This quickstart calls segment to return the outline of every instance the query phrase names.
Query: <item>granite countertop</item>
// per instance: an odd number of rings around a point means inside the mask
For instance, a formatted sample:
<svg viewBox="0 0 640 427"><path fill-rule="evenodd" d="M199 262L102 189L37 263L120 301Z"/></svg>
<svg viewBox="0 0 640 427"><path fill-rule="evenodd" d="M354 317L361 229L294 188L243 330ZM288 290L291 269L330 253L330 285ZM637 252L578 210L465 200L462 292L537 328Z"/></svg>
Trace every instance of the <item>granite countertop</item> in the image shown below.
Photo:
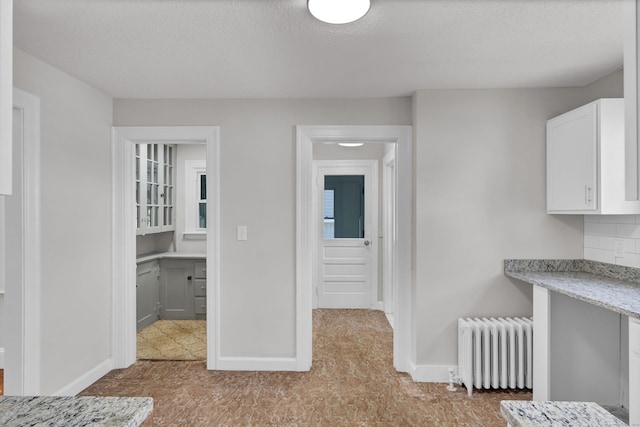
<svg viewBox="0 0 640 427"><path fill-rule="evenodd" d="M616 265L586 260L504 260L504 275L511 277L608 309L622 314L640 319L640 270Z"/></svg>
<svg viewBox="0 0 640 427"><path fill-rule="evenodd" d="M156 252L152 253L144 254L136 256L136 263L140 263L157 259L165 258L180 259L206 259L207 256L206 253L197 252Z"/></svg>
<svg viewBox="0 0 640 427"><path fill-rule="evenodd" d="M148 397L47 397L43 396L29 397L6 396L0 398L0 425L7 427L29 426L66 427L94 426L111 427L137 427L149 416L153 408L153 399Z"/></svg>
<svg viewBox="0 0 640 427"><path fill-rule="evenodd" d="M540 401L524 401L506 400L501 402L501 413L510 426L515 427L572 426L590 427L601 426L613 427L627 425L594 402L562 402Z"/></svg>

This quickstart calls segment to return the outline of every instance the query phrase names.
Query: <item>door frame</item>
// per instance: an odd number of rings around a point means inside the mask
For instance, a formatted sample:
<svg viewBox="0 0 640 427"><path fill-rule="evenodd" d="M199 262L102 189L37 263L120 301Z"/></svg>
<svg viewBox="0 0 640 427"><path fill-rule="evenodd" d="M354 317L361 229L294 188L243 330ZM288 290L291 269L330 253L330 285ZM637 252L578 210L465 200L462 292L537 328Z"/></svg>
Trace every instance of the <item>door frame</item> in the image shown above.
<svg viewBox="0 0 640 427"><path fill-rule="evenodd" d="M12 228L11 232L21 233L22 246L20 276L14 280L6 280L4 300L5 357L4 366L5 395L38 395L40 391L40 376L41 354L40 342L41 296L41 223L40 190L41 175L40 158L41 135L40 126L40 99L32 94L13 88L13 108L22 111L23 140L22 145L22 188L18 189L14 180L13 197L18 194L22 194L22 214L21 223ZM5 229L5 236L11 231ZM5 263L8 258L5 252Z"/></svg>
<svg viewBox="0 0 640 427"><path fill-rule="evenodd" d="M219 363L220 312L219 307L219 256L219 192L219 126L127 126L112 128L112 196L113 204L112 249L113 264L112 281L112 310L113 314L112 335L113 368L117 369L126 368L136 361L136 293L135 289L136 267L136 253L135 194L134 190L135 168L135 157L134 144L140 143L206 144L207 178L207 293L207 369L216 369Z"/></svg>
<svg viewBox="0 0 640 427"><path fill-rule="evenodd" d="M412 126L296 126L297 163L296 168L296 342L297 370L310 370L312 359L312 301L314 268L313 257L313 237L315 233L315 225L313 219L313 143L355 142L378 143L394 143L396 152L396 201L398 232L397 241L398 290L395 306L395 328L393 336L394 369L403 372L409 372L411 367L413 342L412 331L412 231L413 226L412 205L413 186L412 163Z"/></svg>
<svg viewBox="0 0 640 427"><path fill-rule="evenodd" d="M313 236L314 258L316 262L314 278L313 308L318 308L318 288L320 281L320 251L321 239L320 232L322 223L319 216L321 195L319 191L320 186L319 175L320 169L338 168L339 169L352 168L369 169L370 177L370 184L373 188L370 199L365 201L365 203L371 203L374 219L370 224L371 229L368 238L365 233L365 239L369 240L373 243L372 248L376 252L371 255L370 266L371 271L370 276L371 281L370 286L370 296L369 309L376 309L378 305L378 250L379 252L378 243L379 206L378 187L378 160L313 160L313 169L316 185L313 186L314 195L313 222L316 226L316 231Z"/></svg>
<svg viewBox="0 0 640 427"><path fill-rule="evenodd" d="M397 234L396 188L395 161L395 150L392 150L383 157L382 164L382 225L383 235L382 258L383 309L386 314L393 316L394 302L396 298L397 286L396 241L395 237ZM395 326L392 321L392 328Z"/></svg>

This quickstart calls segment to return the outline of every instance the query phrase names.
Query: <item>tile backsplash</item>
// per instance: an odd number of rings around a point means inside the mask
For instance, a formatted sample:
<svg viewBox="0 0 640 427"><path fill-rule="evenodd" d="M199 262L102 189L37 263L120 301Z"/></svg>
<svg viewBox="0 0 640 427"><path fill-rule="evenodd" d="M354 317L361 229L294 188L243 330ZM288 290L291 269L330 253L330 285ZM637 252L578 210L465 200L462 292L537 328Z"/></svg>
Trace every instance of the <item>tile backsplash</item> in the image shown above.
<svg viewBox="0 0 640 427"><path fill-rule="evenodd" d="M592 260L631 267L640 268L640 215L584 215L584 259Z"/></svg>

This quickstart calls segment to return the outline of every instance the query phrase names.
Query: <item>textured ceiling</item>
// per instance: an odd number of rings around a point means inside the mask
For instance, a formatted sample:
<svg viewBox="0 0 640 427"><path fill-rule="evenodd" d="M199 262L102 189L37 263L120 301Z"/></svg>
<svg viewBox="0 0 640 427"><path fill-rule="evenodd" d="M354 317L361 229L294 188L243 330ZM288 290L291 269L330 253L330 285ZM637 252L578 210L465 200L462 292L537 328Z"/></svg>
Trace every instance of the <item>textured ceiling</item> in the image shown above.
<svg viewBox="0 0 640 427"><path fill-rule="evenodd" d="M374 0L367 16L352 24L338 26L317 22L306 10L306 0L17 0L14 4L15 46L117 98L290 98L313 97L380 97L408 95L418 89L581 86L613 72L622 64L622 0Z"/></svg>

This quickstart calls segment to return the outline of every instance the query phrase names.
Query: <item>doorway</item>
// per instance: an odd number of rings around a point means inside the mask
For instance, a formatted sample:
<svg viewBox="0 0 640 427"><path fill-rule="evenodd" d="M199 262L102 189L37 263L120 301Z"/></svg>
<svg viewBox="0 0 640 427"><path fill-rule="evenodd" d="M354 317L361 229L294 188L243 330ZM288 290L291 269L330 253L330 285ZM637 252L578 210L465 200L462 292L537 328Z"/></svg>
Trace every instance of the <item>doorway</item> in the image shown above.
<svg viewBox="0 0 640 427"><path fill-rule="evenodd" d="M4 394L9 395L38 395L40 390L40 244L40 100L35 96L14 88L13 97L13 188L12 195L3 197L1 210L4 246L4 259L3 320L4 326Z"/></svg>
<svg viewBox="0 0 640 427"><path fill-rule="evenodd" d="M113 368L127 368L136 361L136 263L131 261L136 259L136 212L134 188L135 170L135 144L152 142L166 144L204 144L206 148L206 163L207 167L206 182L207 193L206 208L206 294L207 316L206 323L207 369L216 369L218 358L218 334L219 232L219 127L185 126L163 127L114 127L113 132L113 205L114 209L113 240L113 256L114 262L113 279Z"/></svg>
<svg viewBox="0 0 640 427"><path fill-rule="evenodd" d="M182 144L149 142L135 144L136 179L134 184L136 200L136 360L206 360L206 249L207 226L206 221L207 196L206 179L207 174L206 157L207 147L203 144Z"/></svg>
<svg viewBox="0 0 640 427"><path fill-rule="evenodd" d="M314 199L316 204L314 215L316 225L317 259L315 286L317 302L313 307L322 308L342 308L373 309L378 307L378 162L374 160L314 160L314 171L316 182ZM361 148L347 148L353 150Z"/></svg>
<svg viewBox="0 0 640 427"><path fill-rule="evenodd" d="M412 254L412 175L412 151L411 126L298 126L296 130L297 136L296 205L296 348L297 370L303 371L311 369L312 351L312 330L313 286L316 263L314 259L314 239L316 228L313 219L314 206L313 187L313 144L334 144L340 142L390 143L395 145L395 203L397 231L396 236L396 254L395 258L397 285L396 297L394 301L394 331L393 342L394 366L397 371L409 372L411 368L412 350L415 346L414 339L411 334L412 326L412 287L411 276Z"/></svg>

